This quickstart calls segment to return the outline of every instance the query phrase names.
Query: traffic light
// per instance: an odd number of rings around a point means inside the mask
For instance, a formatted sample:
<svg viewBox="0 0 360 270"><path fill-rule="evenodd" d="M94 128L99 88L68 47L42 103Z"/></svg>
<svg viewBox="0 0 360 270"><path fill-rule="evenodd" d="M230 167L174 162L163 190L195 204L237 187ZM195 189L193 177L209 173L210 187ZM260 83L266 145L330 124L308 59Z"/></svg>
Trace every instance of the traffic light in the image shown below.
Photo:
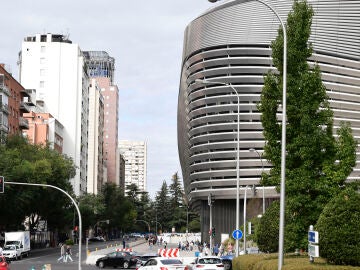
<svg viewBox="0 0 360 270"><path fill-rule="evenodd" d="M248 234L254 234L255 232L255 224L251 222L248 222Z"/></svg>
<svg viewBox="0 0 360 270"><path fill-rule="evenodd" d="M212 236L215 237L216 233L215 228L214 226L211 231L212 232Z"/></svg>
<svg viewBox="0 0 360 270"><path fill-rule="evenodd" d="M0 176L0 193L4 193L4 177L2 176Z"/></svg>

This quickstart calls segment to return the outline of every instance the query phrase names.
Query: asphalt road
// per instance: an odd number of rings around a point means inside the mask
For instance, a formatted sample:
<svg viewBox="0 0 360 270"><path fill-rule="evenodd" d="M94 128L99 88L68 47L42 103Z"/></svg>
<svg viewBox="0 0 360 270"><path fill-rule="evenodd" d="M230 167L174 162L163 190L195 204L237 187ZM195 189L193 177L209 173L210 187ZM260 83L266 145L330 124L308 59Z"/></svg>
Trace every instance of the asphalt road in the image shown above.
<svg viewBox="0 0 360 270"><path fill-rule="evenodd" d="M51 270L78 270L78 246L74 245L72 248L72 257L74 261L65 263L56 261L60 256L60 248L50 248L38 250L32 250L31 254L27 259L25 256L22 260L16 261L12 261L10 265L11 270L42 270L45 264L51 264ZM97 243L89 243L89 250L92 252L96 250L101 250L109 247L112 245L115 250L116 246L122 247L122 241L110 241L109 242ZM147 243L143 243L132 247L134 251L142 254L147 253L151 253L156 252L159 247L155 246L150 248ZM86 246L82 244L82 251L81 255L82 259L81 269L83 270L98 269L95 265L86 265ZM168 248L172 247L176 247L176 244L169 244ZM132 246L131 242L129 246ZM113 269L112 267L108 269Z"/></svg>
<svg viewBox="0 0 360 270"><path fill-rule="evenodd" d="M10 265L11 270L30 270L34 269L38 270L42 270L45 264L51 264L51 270L64 270L71 269L78 270L78 246L74 245L72 248L72 257L74 261L65 263L56 261L60 256L60 248L51 248L36 250L32 250L29 258L25 257L21 260L17 261L12 261ZM110 242L96 243L89 243L89 250L93 251L97 249L102 249L107 247L110 245L121 245L120 241L108 241ZM81 270L97 269L97 267L90 265L85 265L86 257L86 246L82 244L82 250L81 255L82 259Z"/></svg>

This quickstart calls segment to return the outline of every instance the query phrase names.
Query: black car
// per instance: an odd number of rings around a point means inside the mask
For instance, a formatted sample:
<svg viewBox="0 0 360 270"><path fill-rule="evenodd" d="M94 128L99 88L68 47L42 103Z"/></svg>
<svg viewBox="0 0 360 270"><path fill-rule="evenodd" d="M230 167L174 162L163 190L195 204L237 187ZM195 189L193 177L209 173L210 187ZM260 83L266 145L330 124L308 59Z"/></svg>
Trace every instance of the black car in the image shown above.
<svg viewBox="0 0 360 270"><path fill-rule="evenodd" d="M136 265L138 261L138 257L125 252L116 251L108 254L104 257L100 258L96 261L96 266L100 267L98 268L103 268L107 266L116 267L122 267L125 269L136 266Z"/></svg>

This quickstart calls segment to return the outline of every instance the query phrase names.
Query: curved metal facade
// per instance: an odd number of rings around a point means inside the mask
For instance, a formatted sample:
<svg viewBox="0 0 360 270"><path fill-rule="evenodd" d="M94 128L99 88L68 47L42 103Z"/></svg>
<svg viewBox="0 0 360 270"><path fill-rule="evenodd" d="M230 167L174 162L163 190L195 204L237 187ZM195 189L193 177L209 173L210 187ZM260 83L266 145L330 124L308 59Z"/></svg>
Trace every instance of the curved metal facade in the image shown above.
<svg viewBox="0 0 360 270"><path fill-rule="evenodd" d="M189 24L185 32L182 65L178 103L178 145L185 190L188 198L193 206L197 206L202 216L203 231L207 231L207 195L212 192L219 206L215 211L216 217L222 219L219 232L231 232L234 228L236 184L237 130L237 97L229 86L218 84L204 85L194 80L203 79L231 83L239 93L240 101L240 185L258 184L262 170L268 170L270 164L248 149L255 148L261 154L264 144L260 115L256 106L260 99L264 74L273 69L270 42L275 39L279 25L278 20L270 10L258 1L237 0L224 2L207 11ZM331 106L334 112L334 129L338 128L339 122L343 120L350 121L356 138L360 140L360 12L360 0L308 0L313 7L315 14L313 18L311 41L314 49L314 54L309 60L310 64L316 61L321 67L323 81L328 91ZM285 0L267 1L275 8L285 23L288 13L292 7L293 1ZM269 187L265 192L265 198L274 198L279 195ZM349 178L351 180L358 178L360 168L358 164ZM262 198L262 191L255 194L248 192L246 196ZM244 188L240 192L243 199Z"/></svg>

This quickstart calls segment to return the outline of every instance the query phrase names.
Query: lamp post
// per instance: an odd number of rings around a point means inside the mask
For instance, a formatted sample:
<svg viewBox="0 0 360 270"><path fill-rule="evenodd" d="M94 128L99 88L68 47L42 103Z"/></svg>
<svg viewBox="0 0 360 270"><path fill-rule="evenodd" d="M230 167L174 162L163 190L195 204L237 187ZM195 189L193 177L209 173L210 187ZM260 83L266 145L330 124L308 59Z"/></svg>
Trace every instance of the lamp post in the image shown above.
<svg viewBox="0 0 360 270"><path fill-rule="evenodd" d="M287 91L286 87L287 85L286 81L287 75L287 37L286 28L281 18L275 9L271 5L266 2L262 0L248 0L251 1L256 1L261 3L271 10L275 14L279 21L281 25L283 32L283 90L282 105L283 109L282 118L281 158L281 171L280 194L280 211L279 234L279 251L278 266L278 270L282 269L283 262L284 238L284 230L285 208L285 170L286 160L285 162L286 155L285 150L286 152L286 95ZM208 0L213 3L219 0Z"/></svg>
<svg viewBox="0 0 360 270"><path fill-rule="evenodd" d="M240 177L239 173L240 167L239 161L240 143L240 98L239 93L235 87L230 83L228 83L217 81L196 79L195 82L197 82L205 84L218 84L228 86L236 93L237 101L237 150L236 171L236 222L235 229L238 230L239 228L239 218L240 220L239 213L240 209L239 204L239 189ZM239 256L239 239L235 239L235 252L236 256Z"/></svg>
<svg viewBox="0 0 360 270"><path fill-rule="evenodd" d="M262 174L264 170L263 160L262 157L262 154L259 153L256 149L252 148L250 148L249 151L252 152L256 152L260 159L262 167ZM263 197L263 207L262 205L263 215L265 212L265 200L264 189L264 185L263 188L263 193L262 191L263 195L262 193Z"/></svg>

